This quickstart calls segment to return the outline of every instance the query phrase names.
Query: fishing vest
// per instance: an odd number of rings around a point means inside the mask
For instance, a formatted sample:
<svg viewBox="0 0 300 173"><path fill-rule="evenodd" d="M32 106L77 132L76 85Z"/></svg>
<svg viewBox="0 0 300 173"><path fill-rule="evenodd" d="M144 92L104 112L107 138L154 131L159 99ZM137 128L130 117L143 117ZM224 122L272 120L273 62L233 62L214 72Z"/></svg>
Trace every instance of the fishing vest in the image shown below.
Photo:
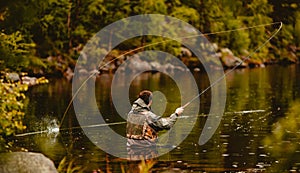
<svg viewBox="0 0 300 173"><path fill-rule="evenodd" d="M156 141L158 137L158 133L151 127L147 121L148 120L149 120L151 112L148 109L137 104L134 104L133 108L132 109L129 113L127 119L127 138L131 139L140 140L151 140L149 141L154 142Z"/></svg>

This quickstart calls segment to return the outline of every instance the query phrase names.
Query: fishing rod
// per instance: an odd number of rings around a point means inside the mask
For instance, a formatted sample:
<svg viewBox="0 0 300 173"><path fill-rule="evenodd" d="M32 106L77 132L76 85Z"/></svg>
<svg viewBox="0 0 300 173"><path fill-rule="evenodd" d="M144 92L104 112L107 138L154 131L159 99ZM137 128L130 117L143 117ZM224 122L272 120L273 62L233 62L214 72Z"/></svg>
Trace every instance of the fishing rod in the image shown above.
<svg viewBox="0 0 300 173"><path fill-rule="evenodd" d="M250 54L238 64L225 73L225 74L212 83L210 86L205 89L200 93L194 97L180 108L184 108L186 107L207 91L217 84L229 74L231 73L239 66L244 62L249 59L252 55L258 51L263 47L272 39L273 39L282 28L283 24L282 22L272 22L274 23L264 24L258 25L250 27L245 27L236 29L221 31L209 33L200 34L177 38L177 39L181 39L192 38L202 36L202 37L217 34L227 33L232 32L249 29L260 27L263 27L273 25L280 24L279 28L274 32L275 33L261 45L258 47ZM98 72L94 72L85 80L83 82L73 95L62 117L60 124L56 127L50 130L45 130L34 132L30 132L21 134L17 134L14 136L23 136L50 132L51 133L56 133L62 130L71 129L69 128L64 128L60 129L68 112L71 106L73 101L78 94L81 89L87 81L91 79L94 75L99 74L99 71L96 71ZM124 56L134 52L150 46L161 44L166 42L173 41L173 40L168 39L170 40L166 40L149 44L147 45L141 46L126 52L118 56L110 61L99 67L99 69L100 70L107 65ZM92 125L88 125L80 127L72 127L72 129L80 128L84 128L97 127L114 125L123 124L127 122L117 122L115 123L109 123Z"/></svg>
<svg viewBox="0 0 300 173"><path fill-rule="evenodd" d="M244 27L236 29L228 30L221 31L208 33L192 35L184 37L180 37L176 39L185 39L189 38L202 37L211 35L220 34L238 31L245 30L247 30L255 28L269 26L273 25L280 24L280 26L278 30L265 42L253 52L245 59L237 65L234 67L228 72L218 79L211 85L199 94L193 98L183 106L181 107L183 108L187 107L187 106L216 84L230 73L248 59L255 53L263 47L281 30L282 26L282 22L273 22L273 23L257 25L249 27ZM94 72L85 80L83 82L73 95L62 117L61 121L59 125L60 129L68 112L75 98L78 94L81 89L88 80L89 80L95 75L100 73L99 71L111 63L127 55L142 49L152 46L168 42L174 40L168 39L170 40L166 40L149 44L147 45L141 46L126 52L120 55L101 66L99 67L97 72Z"/></svg>

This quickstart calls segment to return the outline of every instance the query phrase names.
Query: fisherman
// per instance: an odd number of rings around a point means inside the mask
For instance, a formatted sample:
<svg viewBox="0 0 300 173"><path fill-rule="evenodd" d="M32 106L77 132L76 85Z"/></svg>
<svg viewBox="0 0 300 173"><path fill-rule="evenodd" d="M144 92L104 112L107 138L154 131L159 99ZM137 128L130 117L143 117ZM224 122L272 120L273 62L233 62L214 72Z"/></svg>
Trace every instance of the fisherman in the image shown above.
<svg viewBox="0 0 300 173"><path fill-rule="evenodd" d="M151 110L152 98L153 96L151 91L147 90L144 90L139 93L138 99L133 103L131 111L128 113L127 122L127 147L129 150L133 148L138 149L136 148L141 148L143 152L147 148L155 148L158 136L158 132L165 129L168 130L174 125L176 121L178 116L182 114L184 110L183 108L177 108L175 112L167 118L163 118L155 114Z"/></svg>

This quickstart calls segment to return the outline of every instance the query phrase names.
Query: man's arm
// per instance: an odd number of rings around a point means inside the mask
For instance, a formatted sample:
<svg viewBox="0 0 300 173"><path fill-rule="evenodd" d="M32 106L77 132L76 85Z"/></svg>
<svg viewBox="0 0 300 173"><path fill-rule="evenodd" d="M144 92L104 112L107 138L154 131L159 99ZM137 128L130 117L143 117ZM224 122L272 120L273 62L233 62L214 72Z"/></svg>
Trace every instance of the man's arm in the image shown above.
<svg viewBox="0 0 300 173"><path fill-rule="evenodd" d="M178 116L181 115L184 109L182 108L177 108L175 112L176 113L171 114L170 117L164 118L158 116L151 112L150 118L147 119L147 123L153 128L157 131L165 130L163 129L170 130L168 129L172 128L176 121Z"/></svg>

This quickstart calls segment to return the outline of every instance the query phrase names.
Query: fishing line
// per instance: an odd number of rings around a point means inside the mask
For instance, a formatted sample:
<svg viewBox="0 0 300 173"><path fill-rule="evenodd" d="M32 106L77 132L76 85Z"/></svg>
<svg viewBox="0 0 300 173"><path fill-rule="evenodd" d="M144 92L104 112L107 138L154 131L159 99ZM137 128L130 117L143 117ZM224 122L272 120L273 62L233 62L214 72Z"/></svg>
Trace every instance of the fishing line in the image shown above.
<svg viewBox="0 0 300 173"><path fill-rule="evenodd" d="M202 37L206 36L226 33L244 30L247 30L255 28L269 26L273 25L280 24L280 26L276 32L260 46L257 48L243 60L229 71L226 72L223 76L219 78L215 81L208 87L205 89L200 93L194 97L181 108L183 108L187 107L187 106L207 91L214 86L220 81L225 78L228 74L232 72L239 66L244 62L249 59L252 55L258 51L267 44L270 40L274 38L281 29L283 24L282 22L273 22L273 23L257 25L256 26L246 27L236 29L228 30L221 31L208 33L193 35L182 37L176 38L179 39L185 39L189 38ZM175 41L171 39L167 39L169 40L165 40L138 47L134 49L127 51L124 53L109 61L103 65L99 67L97 72L94 72L85 80L83 82L73 95L63 115L60 123L57 128L55 128L53 132L55 133L61 131L59 130L74 129L83 128L98 127L105 126L123 124L127 122L121 122L102 124L91 125L66 128L61 129L61 127L68 112L75 98L78 94L81 89L88 80L89 80L95 75L100 73L99 70L113 62L118 59L122 58L122 57L142 49L152 46L164 43L171 41ZM24 136L43 133L51 132L51 130L43 130L41 131L24 133L22 134L17 134L14 136Z"/></svg>
<svg viewBox="0 0 300 173"><path fill-rule="evenodd" d="M72 127L71 129L76 129L91 128L98 127L109 126L118 125L127 123L126 121L122 121L122 122L107 123L101 124L96 124L90 125L80 126ZM69 130L70 128L64 128L60 129L61 131L65 130Z"/></svg>
<svg viewBox="0 0 300 173"><path fill-rule="evenodd" d="M46 133L50 134L53 133L57 134L59 132L72 129L72 130L76 129L93 128L97 127L112 126L124 124L128 123L126 121L122 121L120 122L108 123L98 124L86 125L82 126L78 126L70 128L64 128L58 129L57 127L52 130L45 130L33 132L29 132L15 135L15 136L20 137L32 135ZM263 110L260 109L256 110L247 110L232 112L226 112L223 114L246 114L259 113L266 112L266 110ZM201 114L199 115L196 116L202 117L206 117L210 114ZM181 116L177 118L188 118L192 116L190 116ZM261 119L265 117L265 116L258 118Z"/></svg>
<svg viewBox="0 0 300 173"><path fill-rule="evenodd" d="M238 31L245 30L273 25L280 24L280 28L265 42L253 52L243 61L232 69L230 72L237 68L240 65L246 60L248 59L255 53L259 50L266 44L279 32L282 27L282 22L273 22L273 23L257 25L249 27L244 27L236 29L227 30L215 32L200 34L187 36L185 37L180 37L176 39L184 39L197 37L202 36L202 37L212 35L220 34ZM149 44L147 45L141 46L126 52L120 55L108 62L101 66L100 66L98 70L100 70L104 67L108 65L118 59L122 58L122 57L139 50L152 46L160 44L171 41L175 41L170 39L166 40ZM101 73L99 71L93 73L85 80L83 82L73 95L62 117L61 122L59 126L59 128L61 127L63 123L67 113L71 106L75 98L78 94L81 89L87 81L91 79L94 75ZM225 75L220 78L214 82L214 83L199 94L193 98L189 102L185 104L185 105L181 107L184 108L200 96L217 83L224 78L225 78L228 73L228 71Z"/></svg>
<svg viewBox="0 0 300 173"><path fill-rule="evenodd" d="M46 133L49 131L47 130L41 130L43 131L30 132L19 134L14 135L17 137L27 136L30 135L39 134Z"/></svg>
<svg viewBox="0 0 300 173"><path fill-rule="evenodd" d="M50 134L57 133L61 131L63 131L68 130L73 129L71 130L76 129L93 128L98 127L110 126L119 125L127 123L126 121L121 121L123 122L106 123L102 124L95 124L82 126L78 126L70 128L63 128L59 129L58 127L52 129L46 130L37 131L33 132L30 132L19 134L14 135L17 137L21 137L31 135L46 133Z"/></svg>
<svg viewBox="0 0 300 173"><path fill-rule="evenodd" d="M258 47L250 54L244 59L235 66L225 73L223 73L225 74L213 82L210 86L205 89L200 93L193 98L183 106L181 107L184 108L187 106L203 94L217 84L218 84L218 82L224 79L227 75L231 73L238 67L247 60L254 54L266 45L270 40L274 38L281 29L283 25L282 21L281 23L280 21L280 26L277 31L273 32L275 33L261 45Z"/></svg>

